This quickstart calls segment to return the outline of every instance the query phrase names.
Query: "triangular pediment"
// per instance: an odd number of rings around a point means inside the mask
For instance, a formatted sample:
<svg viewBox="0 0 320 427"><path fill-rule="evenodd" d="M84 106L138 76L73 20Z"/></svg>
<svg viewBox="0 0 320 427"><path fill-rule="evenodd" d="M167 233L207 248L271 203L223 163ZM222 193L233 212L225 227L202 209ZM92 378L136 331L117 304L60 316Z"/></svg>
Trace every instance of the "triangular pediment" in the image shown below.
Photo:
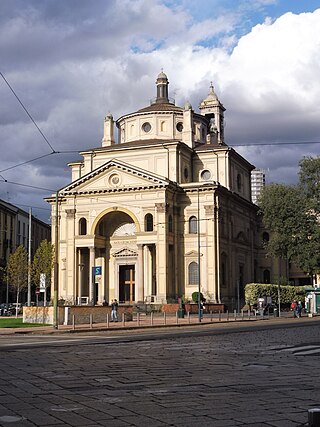
<svg viewBox="0 0 320 427"><path fill-rule="evenodd" d="M138 255L139 254L135 251L131 249L127 248L121 248L123 249L119 250L112 254L114 258L115 257L137 257Z"/></svg>
<svg viewBox="0 0 320 427"><path fill-rule="evenodd" d="M157 175L136 167L117 160L111 160L60 190L60 194L94 194L142 189L164 187L168 185L168 181L165 179Z"/></svg>
<svg viewBox="0 0 320 427"><path fill-rule="evenodd" d="M236 238L236 241L243 243L248 243L248 240L243 232L241 232L243 231L239 232Z"/></svg>
<svg viewBox="0 0 320 427"><path fill-rule="evenodd" d="M196 257L198 256L198 252L194 250L191 251L185 254L185 257ZM201 252L200 255L201 256L202 256Z"/></svg>

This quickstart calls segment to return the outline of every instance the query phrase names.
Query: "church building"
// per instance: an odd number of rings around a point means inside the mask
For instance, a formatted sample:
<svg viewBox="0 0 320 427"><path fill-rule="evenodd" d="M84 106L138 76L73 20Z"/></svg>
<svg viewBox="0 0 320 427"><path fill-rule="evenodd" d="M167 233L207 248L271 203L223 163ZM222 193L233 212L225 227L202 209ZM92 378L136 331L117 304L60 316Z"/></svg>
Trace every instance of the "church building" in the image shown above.
<svg viewBox="0 0 320 427"><path fill-rule="evenodd" d="M102 304L116 298L121 303L133 304L138 302L165 303L182 296L187 298L200 288L205 298L213 302L228 304L238 296L243 297L244 284L263 278L263 267L258 263L259 239L257 228L257 207L251 202L251 171L255 167L225 143L224 128L224 109L211 84L208 95L200 102L198 112L188 103L183 107L177 106L169 96L167 75L161 72L156 79L156 97L148 106L115 119L108 113L104 120L104 130L101 146L80 152L83 160L71 163L72 182L47 200L52 204L52 218L59 221L53 243L58 245L58 297L72 304Z"/></svg>

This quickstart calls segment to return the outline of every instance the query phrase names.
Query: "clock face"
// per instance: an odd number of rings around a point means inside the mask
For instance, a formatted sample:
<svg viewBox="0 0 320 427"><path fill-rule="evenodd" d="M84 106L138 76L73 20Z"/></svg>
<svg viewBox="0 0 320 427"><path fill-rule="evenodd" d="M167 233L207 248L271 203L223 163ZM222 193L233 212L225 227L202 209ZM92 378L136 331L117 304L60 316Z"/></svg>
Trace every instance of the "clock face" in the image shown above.
<svg viewBox="0 0 320 427"><path fill-rule="evenodd" d="M142 126L143 131L147 133L151 131L151 127L152 128L150 123L149 122L145 122Z"/></svg>
<svg viewBox="0 0 320 427"><path fill-rule="evenodd" d="M211 178L211 172L208 170L203 170L201 173L201 179L204 180L210 180Z"/></svg>

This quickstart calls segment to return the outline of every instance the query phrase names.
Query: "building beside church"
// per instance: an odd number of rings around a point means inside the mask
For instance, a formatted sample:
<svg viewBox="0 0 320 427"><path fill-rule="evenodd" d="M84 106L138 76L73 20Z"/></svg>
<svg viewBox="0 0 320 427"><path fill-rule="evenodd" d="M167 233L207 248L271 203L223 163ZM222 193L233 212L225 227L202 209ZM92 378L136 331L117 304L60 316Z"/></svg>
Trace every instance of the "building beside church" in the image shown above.
<svg viewBox="0 0 320 427"><path fill-rule="evenodd" d="M124 115L116 120L109 113L104 120L104 131L101 146L80 152L83 161L70 163L72 182L47 199L52 205L52 217L58 239L58 296L70 303L101 303L116 298L122 303L134 303L140 301L162 303L181 296L189 297L200 288L205 297L213 302L229 304L238 296L243 297L243 288L246 283L263 280L265 269L264 261L258 261L261 244L256 213L257 208L251 201L251 172L255 167L224 142L224 108L211 85L208 95L200 103L197 113L188 102L181 108L169 97L167 76L161 71L156 80L156 98L145 108ZM115 124L118 129L118 137L115 141Z"/></svg>
<svg viewBox="0 0 320 427"><path fill-rule="evenodd" d="M265 171L261 169L256 168L252 170L251 175L251 184L252 202L256 204L262 191L266 184L266 175Z"/></svg>

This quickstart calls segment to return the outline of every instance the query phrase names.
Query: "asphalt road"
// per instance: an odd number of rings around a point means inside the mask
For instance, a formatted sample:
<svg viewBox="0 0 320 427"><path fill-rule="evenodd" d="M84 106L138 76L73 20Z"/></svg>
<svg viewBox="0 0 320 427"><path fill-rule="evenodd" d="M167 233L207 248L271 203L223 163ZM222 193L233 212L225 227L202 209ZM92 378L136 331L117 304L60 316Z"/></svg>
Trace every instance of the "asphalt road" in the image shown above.
<svg viewBox="0 0 320 427"><path fill-rule="evenodd" d="M0 426L6 426L193 426L281 426L286 427L307 425L308 409L320 406L320 321L316 319L288 319L287 322L259 322L237 325L232 324L163 329L72 334L5 336L0 336Z"/></svg>

